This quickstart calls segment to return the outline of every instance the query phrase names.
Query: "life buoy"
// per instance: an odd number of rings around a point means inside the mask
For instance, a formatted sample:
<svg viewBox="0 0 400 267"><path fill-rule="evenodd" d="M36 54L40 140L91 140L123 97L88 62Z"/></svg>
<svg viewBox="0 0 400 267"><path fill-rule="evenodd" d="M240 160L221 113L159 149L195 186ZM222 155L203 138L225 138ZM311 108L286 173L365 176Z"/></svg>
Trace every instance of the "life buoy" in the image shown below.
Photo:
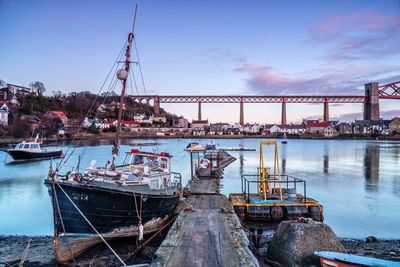
<svg viewBox="0 0 400 267"><path fill-rule="evenodd" d="M202 159L200 162L200 166L201 168L205 168L207 169L211 167L211 162L207 159Z"/></svg>

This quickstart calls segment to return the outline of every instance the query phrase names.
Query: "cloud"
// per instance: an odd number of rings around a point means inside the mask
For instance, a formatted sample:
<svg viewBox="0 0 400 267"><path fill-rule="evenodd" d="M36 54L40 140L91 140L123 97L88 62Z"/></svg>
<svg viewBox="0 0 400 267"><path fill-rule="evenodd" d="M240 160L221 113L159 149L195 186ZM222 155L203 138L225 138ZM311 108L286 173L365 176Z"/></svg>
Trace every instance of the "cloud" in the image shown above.
<svg viewBox="0 0 400 267"><path fill-rule="evenodd" d="M397 66L385 65L380 65L372 63L363 65L346 66L341 69L332 69L322 74L311 76L303 76L290 75L268 65L252 64L245 63L234 69L235 71L243 73L247 76L246 81L249 88L256 94L275 95L359 95L363 93L363 84L374 81L376 77L384 76L391 72L398 70ZM314 69L307 72L314 73Z"/></svg>
<svg viewBox="0 0 400 267"><path fill-rule="evenodd" d="M310 32L311 40L316 43L328 45L331 52L327 57L331 60L344 60L367 59L371 56L380 57L392 56L400 53L400 15L389 15L380 13L376 11L362 11L346 15L335 15L328 17L323 21L313 27Z"/></svg>
<svg viewBox="0 0 400 267"><path fill-rule="evenodd" d="M210 49L205 52L206 54L205 59L206 57L206 61L216 63L222 63L220 62L229 63L240 64L246 61L244 57L239 53L231 50L227 50L222 48L212 48L214 49Z"/></svg>

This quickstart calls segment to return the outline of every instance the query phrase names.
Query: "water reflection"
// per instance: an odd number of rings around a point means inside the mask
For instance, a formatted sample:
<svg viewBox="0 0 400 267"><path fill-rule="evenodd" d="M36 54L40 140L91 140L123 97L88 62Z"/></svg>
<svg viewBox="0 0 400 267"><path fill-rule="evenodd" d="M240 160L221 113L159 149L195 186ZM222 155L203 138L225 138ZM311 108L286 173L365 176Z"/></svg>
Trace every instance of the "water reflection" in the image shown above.
<svg viewBox="0 0 400 267"><path fill-rule="evenodd" d="M324 149L323 164L323 172L324 174L328 174L329 172L329 146L327 143L324 145Z"/></svg>
<svg viewBox="0 0 400 267"><path fill-rule="evenodd" d="M244 176L243 175L244 165L244 158L243 151L240 151L239 154L239 158L240 170L239 168L240 177Z"/></svg>
<svg viewBox="0 0 400 267"><path fill-rule="evenodd" d="M286 145L284 144L281 148L281 154L282 162L281 164L282 174L286 174Z"/></svg>
<svg viewBox="0 0 400 267"><path fill-rule="evenodd" d="M400 142L373 142L358 140L292 140L286 144L279 144L279 155L281 166L281 172L307 181L307 195L318 200L324 207L326 221L340 237L361 238L372 235L382 238L400 238L400 232L396 231L400 220L400 212L387 212L400 210L400 176L398 169L400 162ZM42 179L47 175L49 165L46 161L29 164L9 165L0 165L0 234L52 234L53 225L50 200ZM256 174L259 161L259 139L226 139L217 141L221 147L235 147L242 143L245 147L256 148L255 152L245 151L229 152L238 159L225 169L221 192L226 195L241 191L241 175L246 174ZM190 178L190 154L183 152L188 142L210 143L212 140L187 139L183 140L166 139L161 141L153 140L131 140L123 140L121 147L121 162L125 151L131 150L132 145L141 146L144 151L152 151L154 146L160 151L170 152L173 156L173 170L182 173L184 185ZM68 162L63 171L67 171L76 166L78 154L82 154L80 167L85 168L93 158L97 160L97 166L103 166L110 158L111 144L99 145L89 142L90 146L76 148L76 155ZM271 151L267 150L268 165L272 159ZM6 154L0 152L0 163L4 160Z"/></svg>
<svg viewBox="0 0 400 267"><path fill-rule="evenodd" d="M374 191L374 192L378 191L379 181L378 182L379 176L379 168L380 152L380 148L379 144L370 143L366 146L365 150L364 161L364 175L366 180L365 187L367 191Z"/></svg>

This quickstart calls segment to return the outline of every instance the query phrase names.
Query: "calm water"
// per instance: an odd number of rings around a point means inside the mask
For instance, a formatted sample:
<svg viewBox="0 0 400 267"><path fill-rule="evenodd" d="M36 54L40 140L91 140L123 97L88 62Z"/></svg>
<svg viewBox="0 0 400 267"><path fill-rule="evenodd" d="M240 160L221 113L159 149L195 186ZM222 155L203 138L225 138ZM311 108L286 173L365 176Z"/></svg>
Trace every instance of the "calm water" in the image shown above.
<svg viewBox="0 0 400 267"><path fill-rule="evenodd" d="M307 194L321 202L324 206L325 220L340 237L361 238L372 235L382 238L400 239L400 142L315 140L289 140L288 145L279 145L281 166L286 173L307 180ZM6 154L0 151L0 234L18 234L51 235L53 227L50 200L43 182L48 170L49 162L45 161L14 165L3 164ZM222 185L222 193L227 194L241 190L240 178L242 174L254 174L258 163L259 151L254 152L229 152L238 159L226 168ZM185 185L190 173L189 156L183 150L191 140L175 140L142 141L141 142L158 142L157 149L161 151L168 151L174 155L174 170L183 173ZM81 154L81 166L88 166L91 159L97 159L98 166L110 160L111 145L101 145L76 148L76 155ZM238 146L239 144L258 149L260 139L233 139L213 141L223 147ZM65 170L72 168L77 160L77 155L66 163ZM120 148L127 152L131 147L128 142ZM153 146L141 146L143 150L153 151ZM196 140L200 142L209 142L209 140ZM133 140L136 144L141 141Z"/></svg>

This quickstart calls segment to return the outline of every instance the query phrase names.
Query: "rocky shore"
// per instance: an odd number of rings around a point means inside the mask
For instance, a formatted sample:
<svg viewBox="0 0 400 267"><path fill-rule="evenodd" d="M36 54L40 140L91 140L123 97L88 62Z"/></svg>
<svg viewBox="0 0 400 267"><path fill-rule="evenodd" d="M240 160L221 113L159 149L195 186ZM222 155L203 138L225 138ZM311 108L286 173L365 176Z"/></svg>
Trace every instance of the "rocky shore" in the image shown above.
<svg viewBox="0 0 400 267"><path fill-rule="evenodd" d="M72 262L67 265L60 265L55 261L53 247L53 236L0 236L0 267L18 266L26 252L26 258L23 266L43 266L47 267L54 266L122 266L118 260L106 246L102 244L95 246L85 253L76 258L76 265ZM136 238L128 238L121 240L109 242L111 246L122 259L128 264L133 264L148 263L153 260L155 253L165 236L167 231L164 231L145 246L135 255L132 255L137 248ZM26 249L29 242L28 250Z"/></svg>
<svg viewBox="0 0 400 267"><path fill-rule="evenodd" d="M51 236L32 237L33 236L0 236L0 266L15 266L19 264L30 239L30 244L24 264L24 266L59 266L54 259L53 244L53 240ZM379 258L400 262L400 240L371 240L367 242L367 240L351 239L339 239L348 253L364 256ZM116 241L109 243L116 251L127 263L132 264L147 263L151 262L158 247L167 233L163 233L157 238L156 238L146 246L135 256L131 255L137 247L135 240L129 239ZM120 263L104 245L98 245L77 258L77 266L120 266ZM71 262L70 266L74 266Z"/></svg>

